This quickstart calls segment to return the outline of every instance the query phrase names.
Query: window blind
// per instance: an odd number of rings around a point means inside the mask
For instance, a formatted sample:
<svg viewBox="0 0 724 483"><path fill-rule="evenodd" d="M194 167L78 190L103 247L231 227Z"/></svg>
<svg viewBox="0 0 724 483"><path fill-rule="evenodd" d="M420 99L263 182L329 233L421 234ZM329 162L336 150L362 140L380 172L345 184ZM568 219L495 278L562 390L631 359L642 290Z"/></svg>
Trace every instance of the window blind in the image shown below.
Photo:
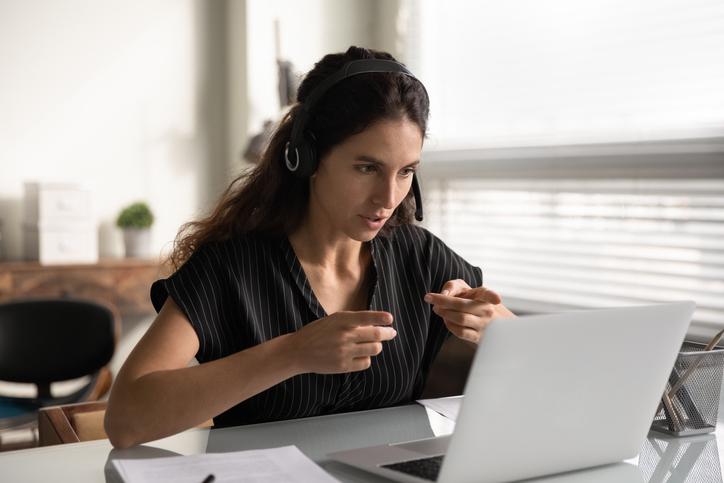
<svg viewBox="0 0 724 483"><path fill-rule="evenodd" d="M722 151L715 177L682 178L675 171L662 178L642 176L630 178L624 169L616 176L590 171L597 164L580 157L564 160L569 166L564 176L535 176L545 157L510 169L514 176L497 173L492 166L505 165L505 161L491 159L469 160L450 169L443 168L439 159L422 165L426 226L467 259L483 268L486 286L498 291L514 309L537 312L572 308L603 307L692 299L698 303L693 325L708 334L715 327L724 327L724 175L724 155ZM668 154L679 161L679 170L686 173L695 165L708 165L703 154ZM648 162L629 155L626 163L629 169L646 174Z"/></svg>
<svg viewBox="0 0 724 483"><path fill-rule="evenodd" d="M421 171L427 226L461 254L484 269L486 285L500 291L506 301L519 311L534 312L691 299L698 303L690 336L703 339L724 325L724 88L724 3L719 0L553 0L469 1L402 0L398 24L404 60L425 83L431 97L431 118Z"/></svg>

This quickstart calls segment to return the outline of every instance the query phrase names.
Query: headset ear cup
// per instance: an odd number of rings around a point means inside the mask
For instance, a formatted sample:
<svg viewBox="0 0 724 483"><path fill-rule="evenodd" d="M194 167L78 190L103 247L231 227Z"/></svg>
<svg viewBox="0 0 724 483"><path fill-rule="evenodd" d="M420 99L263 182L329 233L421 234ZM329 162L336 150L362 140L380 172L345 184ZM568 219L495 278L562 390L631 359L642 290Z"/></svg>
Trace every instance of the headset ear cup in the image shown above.
<svg viewBox="0 0 724 483"><path fill-rule="evenodd" d="M306 132L297 148L299 155L299 164L298 169L293 173L298 177L303 178L310 177L316 171L318 162L316 148L316 137L310 132Z"/></svg>
<svg viewBox="0 0 724 483"><path fill-rule="evenodd" d="M298 175L301 177L310 177L316 171L317 165L316 147L314 143L305 138L299 147L300 159L300 165L298 171Z"/></svg>

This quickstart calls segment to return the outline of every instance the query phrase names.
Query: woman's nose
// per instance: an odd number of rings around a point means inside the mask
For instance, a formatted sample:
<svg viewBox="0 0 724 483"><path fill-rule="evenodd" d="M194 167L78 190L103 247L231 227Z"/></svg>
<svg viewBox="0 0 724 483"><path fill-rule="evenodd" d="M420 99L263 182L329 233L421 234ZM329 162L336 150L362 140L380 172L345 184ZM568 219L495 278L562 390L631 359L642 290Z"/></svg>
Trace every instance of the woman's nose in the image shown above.
<svg viewBox="0 0 724 483"><path fill-rule="evenodd" d="M382 179L376 189L373 201L377 204L387 209L393 209L395 206L397 198L397 193L398 187L395 179Z"/></svg>

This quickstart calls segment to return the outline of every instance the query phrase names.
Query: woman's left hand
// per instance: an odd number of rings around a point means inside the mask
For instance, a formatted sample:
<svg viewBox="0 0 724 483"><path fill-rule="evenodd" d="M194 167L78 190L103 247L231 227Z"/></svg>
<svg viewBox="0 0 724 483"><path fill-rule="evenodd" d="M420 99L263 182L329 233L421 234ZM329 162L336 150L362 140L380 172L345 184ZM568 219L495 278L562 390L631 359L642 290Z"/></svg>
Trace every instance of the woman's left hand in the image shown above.
<svg viewBox="0 0 724 483"><path fill-rule="evenodd" d="M493 291L484 287L472 288L464 281L459 279L449 281L443 285L441 293L429 293L425 295L424 300L429 303L434 304L432 310L441 317L449 330L460 339L466 340L474 343L478 343L487 324L494 319L516 317L513 313L503 305L500 295Z"/></svg>

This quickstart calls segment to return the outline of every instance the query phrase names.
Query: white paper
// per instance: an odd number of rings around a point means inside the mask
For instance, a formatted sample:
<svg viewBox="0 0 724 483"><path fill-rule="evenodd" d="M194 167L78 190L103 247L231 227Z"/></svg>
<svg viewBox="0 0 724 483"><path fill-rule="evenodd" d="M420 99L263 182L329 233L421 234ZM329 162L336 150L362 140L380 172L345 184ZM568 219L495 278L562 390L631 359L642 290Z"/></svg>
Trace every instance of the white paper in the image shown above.
<svg viewBox="0 0 724 483"><path fill-rule="evenodd" d="M426 407L425 409L432 432L435 437L444 436L451 434L454 432L456 422L442 415L441 414Z"/></svg>
<svg viewBox="0 0 724 483"><path fill-rule="evenodd" d="M196 455L141 459L117 459L112 461L115 468L125 483L161 483L165 482L184 483L201 483L210 474L214 474L214 483L254 481L256 483L289 483L338 482L306 456L295 445L276 448L225 453L212 453Z"/></svg>
<svg viewBox="0 0 724 483"><path fill-rule="evenodd" d="M451 397L417 400L418 403L454 421L456 421L461 403L462 403L463 396L451 396Z"/></svg>

